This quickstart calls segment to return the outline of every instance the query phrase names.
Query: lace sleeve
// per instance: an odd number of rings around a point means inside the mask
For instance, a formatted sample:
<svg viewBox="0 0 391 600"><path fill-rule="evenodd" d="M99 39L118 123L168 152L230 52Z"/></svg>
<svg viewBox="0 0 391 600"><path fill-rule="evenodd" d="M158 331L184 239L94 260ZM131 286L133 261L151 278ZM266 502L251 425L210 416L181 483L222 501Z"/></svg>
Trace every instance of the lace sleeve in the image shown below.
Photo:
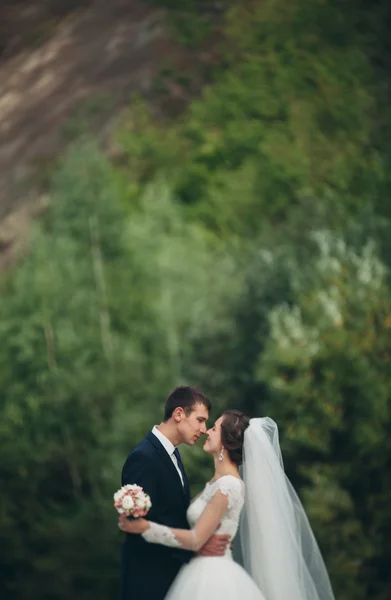
<svg viewBox="0 0 391 600"><path fill-rule="evenodd" d="M145 541L149 542L177 548L185 548L191 550L195 549L197 546L197 538L194 530L187 531L183 531L184 534L188 534L189 540L187 540L188 543L181 543L172 529L164 525L158 524L154 522L149 522L149 527L142 535Z"/></svg>
<svg viewBox="0 0 391 600"><path fill-rule="evenodd" d="M171 547L181 547L174 533L169 527L152 522L150 522L149 527L142 535L146 542L160 544Z"/></svg>
<svg viewBox="0 0 391 600"><path fill-rule="evenodd" d="M241 508L244 501L244 486L243 481L233 476L225 476L217 480L214 492L219 491L228 498L228 509L231 510L237 508Z"/></svg>

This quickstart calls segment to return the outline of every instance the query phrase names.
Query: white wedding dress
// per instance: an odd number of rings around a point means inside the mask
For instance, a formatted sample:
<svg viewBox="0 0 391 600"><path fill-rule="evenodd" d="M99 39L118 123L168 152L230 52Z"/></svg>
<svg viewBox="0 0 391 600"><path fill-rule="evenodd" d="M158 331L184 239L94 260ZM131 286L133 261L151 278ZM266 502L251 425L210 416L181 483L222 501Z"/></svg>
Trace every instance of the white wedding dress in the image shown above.
<svg viewBox="0 0 391 600"><path fill-rule="evenodd" d="M204 600L208 598L212 600L266 600L255 583L243 568L234 562L229 545L224 557L195 557L187 565L182 568L166 596L166 600ZM212 483L207 483L203 491L193 502L188 509L187 516L191 528L193 528L210 500L218 490L228 497L228 507L221 520L221 524L216 533L221 534L229 534L233 540L238 530L240 516L244 503L244 483L234 476L226 475Z"/></svg>
<svg viewBox="0 0 391 600"><path fill-rule="evenodd" d="M216 533L229 534L233 540L239 528L240 560L245 569L234 561L229 547L223 557L197 557L192 559L189 564L182 568L164 600L279 600L334 600L334 596L323 558L300 500L284 472L277 425L272 419L265 417L252 419L244 434L243 459L243 481L233 476L227 475L207 484L202 492L189 507L187 515L192 532L187 532L197 543L195 525L217 490L228 498L228 505ZM182 545L169 527L151 522L149 527L142 535L146 541L176 547ZM198 547L190 543L186 547Z"/></svg>

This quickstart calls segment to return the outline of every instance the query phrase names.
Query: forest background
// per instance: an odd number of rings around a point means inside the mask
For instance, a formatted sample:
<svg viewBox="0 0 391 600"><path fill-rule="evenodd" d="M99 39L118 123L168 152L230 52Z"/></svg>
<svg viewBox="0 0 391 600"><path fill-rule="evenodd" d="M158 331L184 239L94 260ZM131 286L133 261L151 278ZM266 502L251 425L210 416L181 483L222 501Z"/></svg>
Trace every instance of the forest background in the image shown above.
<svg viewBox="0 0 391 600"><path fill-rule="evenodd" d="M37 175L48 205L29 232L27 251L1 278L0 331L2 347L0 355L0 579L1 597L12 600L100 600L117 597L120 539L112 500L127 453L161 417L165 397L180 382L199 386L213 401L212 421L226 407L240 408L252 417L269 415L279 423L286 470L304 503L323 552L337 600L388 600L391 596L391 412L391 243L391 123L390 90L391 80L390 7L385 0L249 0L202 2L195 0L150 0L150 10L164 9L164 20L180 56L192 59L181 61L162 58L149 98L132 94L128 108L103 143L92 123L111 112L110 95L90 99L64 125L64 151ZM213 467L200 446L182 451L194 494L208 478Z"/></svg>

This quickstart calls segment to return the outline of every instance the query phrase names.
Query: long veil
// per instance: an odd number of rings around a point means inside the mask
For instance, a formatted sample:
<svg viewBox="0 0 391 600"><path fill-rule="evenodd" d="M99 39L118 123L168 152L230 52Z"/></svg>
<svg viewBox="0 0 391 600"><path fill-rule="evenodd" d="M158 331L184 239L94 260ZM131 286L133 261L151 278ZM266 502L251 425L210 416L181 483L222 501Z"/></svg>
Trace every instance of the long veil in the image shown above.
<svg viewBox="0 0 391 600"><path fill-rule="evenodd" d="M244 444L243 478L246 486L246 497L239 530L240 550L240 561L259 587L267 600L335 600L324 562L303 507L294 489L285 474L281 454L277 424L271 419L267 417L252 419L245 433Z"/></svg>

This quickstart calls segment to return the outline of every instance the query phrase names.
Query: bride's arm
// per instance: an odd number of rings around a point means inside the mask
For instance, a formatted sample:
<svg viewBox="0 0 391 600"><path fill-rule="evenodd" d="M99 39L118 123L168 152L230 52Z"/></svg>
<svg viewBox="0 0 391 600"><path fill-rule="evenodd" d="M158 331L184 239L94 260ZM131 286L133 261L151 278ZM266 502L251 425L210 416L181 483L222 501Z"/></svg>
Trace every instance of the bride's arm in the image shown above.
<svg viewBox="0 0 391 600"><path fill-rule="evenodd" d="M228 500L227 496L219 491L217 491L209 502L192 530L178 529L171 528L142 519L130 521L125 518L120 518L120 528L129 533L141 534L146 541L189 550L197 552L216 531L228 506Z"/></svg>

